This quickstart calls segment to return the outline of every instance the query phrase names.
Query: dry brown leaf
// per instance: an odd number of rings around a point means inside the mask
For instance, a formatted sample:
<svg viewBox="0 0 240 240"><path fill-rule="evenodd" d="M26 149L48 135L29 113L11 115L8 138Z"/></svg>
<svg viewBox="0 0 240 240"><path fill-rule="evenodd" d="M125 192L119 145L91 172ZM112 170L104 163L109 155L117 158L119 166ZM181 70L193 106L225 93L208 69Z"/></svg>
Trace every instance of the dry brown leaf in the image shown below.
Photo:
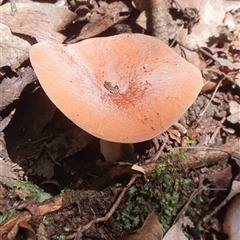
<svg viewBox="0 0 240 240"><path fill-rule="evenodd" d="M145 0L132 0L131 2L134 7L141 12L145 10L146 10L149 5L149 2Z"/></svg>
<svg viewBox="0 0 240 240"><path fill-rule="evenodd" d="M1 88L0 95L0 100L1 98L0 105L0 111L2 110L10 104L19 97L22 91L25 87L28 84L37 80L37 78L32 68L28 67L24 68L22 68L17 72L19 76L17 77L8 78L4 78L0 84L0 90ZM12 57L14 58L14 53ZM14 52L15 48L13 48Z"/></svg>
<svg viewBox="0 0 240 240"><path fill-rule="evenodd" d="M120 240L160 240L162 239L162 228L155 213L153 211L147 218L145 221L143 226L139 229L134 232L129 233Z"/></svg>
<svg viewBox="0 0 240 240"><path fill-rule="evenodd" d="M147 20L146 11L142 11L140 15L138 17L136 21L137 24L141 27L146 30L147 28Z"/></svg>
<svg viewBox="0 0 240 240"><path fill-rule="evenodd" d="M225 15L225 17L222 24L225 26L227 26L230 31L232 30L236 27L237 23L237 21L234 16L231 12L227 12Z"/></svg>
<svg viewBox="0 0 240 240"><path fill-rule="evenodd" d="M76 39L74 39L67 42L71 43L84 39L90 38L95 36L103 32L114 25L121 22L129 16L126 13L130 12L130 10L127 5L120 1L114 2L107 4L106 2L100 1L99 4L100 4L99 9L100 10L96 9L91 13L89 21L81 30L81 31L79 35ZM125 13L125 14L121 15L121 13Z"/></svg>
<svg viewBox="0 0 240 240"><path fill-rule="evenodd" d="M34 213L35 216L42 216L50 212L56 211L57 210L61 208L63 203L63 198L60 196L55 196L45 201L37 207Z"/></svg>
<svg viewBox="0 0 240 240"><path fill-rule="evenodd" d="M228 189L231 185L231 181L233 177L232 174L232 167L229 165L227 165L227 167L220 171L212 172L214 173L210 172L211 173L207 174L207 178L211 183L213 187L221 188L225 188Z"/></svg>
<svg viewBox="0 0 240 240"><path fill-rule="evenodd" d="M224 206L234 197L240 193L240 182L235 180L232 183L231 190L227 197L208 215L203 219L204 222L208 222L212 217L214 215Z"/></svg>
<svg viewBox="0 0 240 240"><path fill-rule="evenodd" d="M7 235L7 240L15 240L16 239L16 235L17 235L19 229L18 224L17 222L16 224L10 231Z"/></svg>
<svg viewBox="0 0 240 240"><path fill-rule="evenodd" d="M37 232L37 239L46 240L50 239L48 237L47 229L46 231L47 226L46 226L41 222L38 227Z"/></svg>
<svg viewBox="0 0 240 240"><path fill-rule="evenodd" d="M13 230L13 232L15 227L19 222L24 221L28 221L31 217L30 213L26 212L22 212L22 213L0 224L0 239L7 239L3 237L6 236L9 232Z"/></svg>
<svg viewBox="0 0 240 240"><path fill-rule="evenodd" d="M1 22L5 24L10 28L12 32L28 35L35 38L38 42L40 41L49 40L57 42L62 42L66 37L56 31L64 30L65 26L75 19L76 14L63 7L59 7L55 4L43 3L36 3L33 2L29 3L17 3L17 11L12 15L10 4L8 3L0 7L1 18Z"/></svg>
<svg viewBox="0 0 240 240"><path fill-rule="evenodd" d="M1 162L0 160L0 183L10 188L12 188L14 184L18 179L19 181L19 176L17 174L18 167L21 168L14 163L6 162L2 160Z"/></svg>
<svg viewBox="0 0 240 240"><path fill-rule="evenodd" d="M212 1L210 0L179 0L178 3L182 9L189 8L196 8L199 12L200 19L199 23L195 24L191 30L190 35L180 34L177 39L190 49L194 49L198 46L208 46L206 44L209 40L209 38L215 36L216 38L219 34L217 28L222 22L224 18L225 12L223 0Z"/></svg>
<svg viewBox="0 0 240 240"><path fill-rule="evenodd" d="M15 108L13 111L11 111L9 115L3 119L0 119L0 132L1 132L7 127L11 120L16 110Z"/></svg>
<svg viewBox="0 0 240 240"><path fill-rule="evenodd" d="M238 85L239 88L240 86L240 70L239 73L237 75L235 80L237 85Z"/></svg>
<svg viewBox="0 0 240 240"><path fill-rule="evenodd" d="M226 1L227 0L223 1L225 11L228 12L226 11L231 11L231 10L235 11L239 9L239 0L228 0Z"/></svg>
<svg viewBox="0 0 240 240"><path fill-rule="evenodd" d="M197 52L198 51L191 51L187 49L183 48L185 49L182 48L178 45L176 45L175 50L177 53L178 51L180 55L181 54L181 50L185 51L184 52L183 56L186 60L194 65L201 71L205 68L207 64L206 61L205 61L201 58ZM179 48L181 49L178 49Z"/></svg>
<svg viewBox="0 0 240 240"><path fill-rule="evenodd" d="M14 71L26 60L28 59L28 52L30 45L28 42L16 36L12 35L12 34L8 26L4 24L0 23L0 30L1 34L0 49L1 54L0 63L0 68L5 66L9 66Z"/></svg>
<svg viewBox="0 0 240 240"><path fill-rule="evenodd" d="M226 10L224 5L223 0L216 0L214 1L210 0L177 0L178 4L180 5L182 9L189 8L196 8L199 12L200 18L200 22L204 23L207 26L214 36L218 36L217 26L219 26L222 22L224 18ZM202 32L198 32L198 35L202 35L204 33Z"/></svg>
<svg viewBox="0 0 240 240"><path fill-rule="evenodd" d="M230 110L230 114L227 118L227 120L233 124L240 123L240 104L236 101L231 100L229 103Z"/></svg>
<svg viewBox="0 0 240 240"><path fill-rule="evenodd" d="M22 178L24 174L21 167L16 163L13 163L9 157L3 132L0 132L0 184L2 184L8 187L8 188L12 188L14 184L17 180L22 180Z"/></svg>
<svg viewBox="0 0 240 240"><path fill-rule="evenodd" d="M28 239L35 240L36 240L36 236L35 232L29 223L25 220L20 222L19 223L19 227L24 228L27 233Z"/></svg>
<svg viewBox="0 0 240 240"><path fill-rule="evenodd" d="M187 238L183 233L181 225L181 221L180 220L176 222L168 231L165 235L163 239L164 240L187 240Z"/></svg>
<svg viewBox="0 0 240 240"><path fill-rule="evenodd" d="M239 194L235 196L231 202L226 213L223 225L223 230L226 235L232 240L239 240L240 238L240 194Z"/></svg>

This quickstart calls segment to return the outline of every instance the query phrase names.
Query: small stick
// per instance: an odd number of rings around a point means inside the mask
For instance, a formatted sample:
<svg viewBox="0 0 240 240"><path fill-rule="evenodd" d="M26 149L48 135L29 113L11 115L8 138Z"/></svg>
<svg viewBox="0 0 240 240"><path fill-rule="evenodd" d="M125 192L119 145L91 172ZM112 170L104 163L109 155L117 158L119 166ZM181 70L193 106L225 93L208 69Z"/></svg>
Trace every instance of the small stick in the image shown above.
<svg viewBox="0 0 240 240"><path fill-rule="evenodd" d="M178 214L173 223L174 225L180 217L185 215L185 213L187 210L190 204L194 198L204 190L204 187L202 183L202 179L201 178L199 184L198 189L195 189L192 193L188 200L184 206Z"/></svg>
<svg viewBox="0 0 240 240"><path fill-rule="evenodd" d="M126 192L132 185L139 176L140 175L133 175L129 182L128 183L122 190L116 201L112 206L108 213L104 216L102 217L96 218L92 220L88 223L86 225L82 226L79 227L76 233L70 234L72 235L67 236L67 239L71 239L75 238L80 235L81 235L81 233L87 230L94 224L100 222L104 222L108 220L113 214L119 205Z"/></svg>
<svg viewBox="0 0 240 240"><path fill-rule="evenodd" d="M169 150L171 151L185 149L189 149L189 150L193 149L194 150L203 150L218 151L224 152L230 155L228 156L232 156L231 155L234 151L227 150L219 148L209 147L202 147L194 146L196 147L192 146L194 147L188 146L184 147L175 147Z"/></svg>
<svg viewBox="0 0 240 240"><path fill-rule="evenodd" d="M215 211L213 211L202 220L205 222L209 221L212 217L214 215L224 206L237 194L240 192L240 183L239 185L238 181L233 181L232 183L232 187L230 192L228 196L213 210Z"/></svg>
<svg viewBox="0 0 240 240"><path fill-rule="evenodd" d="M149 9L147 9L148 21L148 27L152 33L152 35L161 40L168 45L169 36L168 35L168 15L167 0L149 0Z"/></svg>
<svg viewBox="0 0 240 240"><path fill-rule="evenodd" d="M218 83L214 91L210 100L204 110L199 114L199 118L197 122L198 124L200 122L204 114L205 114L209 107L219 88L221 84L223 79L221 79Z"/></svg>

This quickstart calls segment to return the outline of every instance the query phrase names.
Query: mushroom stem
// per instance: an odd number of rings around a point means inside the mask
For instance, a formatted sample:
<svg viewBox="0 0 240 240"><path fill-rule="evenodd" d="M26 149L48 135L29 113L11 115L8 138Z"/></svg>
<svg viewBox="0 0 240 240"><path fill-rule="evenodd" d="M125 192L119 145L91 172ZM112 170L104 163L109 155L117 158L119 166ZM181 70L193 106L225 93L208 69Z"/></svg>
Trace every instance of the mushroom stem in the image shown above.
<svg viewBox="0 0 240 240"><path fill-rule="evenodd" d="M106 161L112 163L118 161L122 154L122 143L117 143L104 140L100 139L100 151L103 155Z"/></svg>

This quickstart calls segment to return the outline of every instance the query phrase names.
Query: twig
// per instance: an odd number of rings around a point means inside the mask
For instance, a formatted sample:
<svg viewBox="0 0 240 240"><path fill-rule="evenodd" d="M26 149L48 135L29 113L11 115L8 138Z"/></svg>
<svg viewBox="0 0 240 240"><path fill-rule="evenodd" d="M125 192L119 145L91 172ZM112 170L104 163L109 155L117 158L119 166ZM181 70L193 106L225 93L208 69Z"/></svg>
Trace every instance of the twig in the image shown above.
<svg viewBox="0 0 240 240"><path fill-rule="evenodd" d="M172 125L182 134L185 135L187 133L187 129L182 125L178 122L176 122Z"/></svg>
<svg viewBox="0 0 240 240"><path fill-rule="evenodd" d="M149 0L149 9L147 9L148 21L148 27L150 30L152 34L152 35L161 40L168 45L169 36L168 35L168 15L167 0Z"/></svg>
<svg viewBox="0 0 240 240"><path fill-rule="evenodd" d="M202 181L202 179L200 179L198 189L194 189L194 190L186 203L179 213L175 219L173 223L173 225L177 222L181 215L183 216L187 210L188 207L194 198L199 194L205 189L205 186L203 186Z"/></svg>
<svg viewBox="0 0 240 240"><path fill-rule="evenodd" d="M133 175L129 182L128 183L122 190L116 201L112 206L108 213L103 217L96 218L90 221L90 222L83 226L80 226L77 231L77 232L68 236L67 235L67 239L71 239L75 238L75 240L77 236L81 235L81 233L89 229L92 225L96 223L103 222L107 221L113 214L119 205L121 201L129 187L133 186L132 185L139 176L140 175Z"/></svg>
<svg viewBox="0 0 240 240"><path fill-rule="evenodd" d="M15 113L16 109L13 109L8 116L1 120L0 121L0 132L2 132L8 125L12 118Z"/></svg>
<svg viewBox="0 0 240 240"><path fill-rule="evenodd" d="M177 38L180 34L184 27L184 25L182 25L179 30L178 30L176 35L175 36L175 37L170 45L171 48L175 43L177 40Z"/></svg>
<svg viewBox="0 0 240 240"><path fill-rule="evenodd" d="M223 117L222 119L215 130L208 142L209 145L214 144L215 140L216 137L220 130L223 126L224 120L225 122L226 117Z"/></svg>
<svg viewBox="0 0 240 240"><path fill-rule="evenodd" d="M212 213L208 215L202 220L205 222L209 221L212 217L214 215L224 206L237 194L240 192L240 183L239 185L238 181L233 181L231 190L228 196L211 212Z"/></svg>
<svg viewBox="0 0 240 240"><path fill-rule="evenodd" d="M204 114L205 114L209 107L219 88L221 84L223 79L221 79L218 83L214 91L210 100L204 110L199 114L199 118L197 122L198 124L200 122Z"/></svg>
<svg viewBox="0 0 240 240"><path fill-rule="evenodd" d="M154 162L159 158L163 151L163 150L167 143L169 139L167 135L165 133L165 138L163 143L161 147L157 153L153 158L153 162Z"/></svg>
<svg viewBox="0 0 240 240"><path fill-rule="evenodd" d="M179 42L178 43L179 45L184 48L188 50L189 51L193 52L197 52L198 54L202 53L209 57L214 63L214 64L219 66L221 65L219 61L213 56L208 52L201 47L197 46L197 48L192 49L184 45L183 43Z"/></svg>
<svg viewBox="0 0 240 240"><path fill-rule="evenodd" d="M220 148L206 147L197 147L199 146L195 147L188 146L184 147L175 147L169 150L171 151L185 149L191 149L189 150L193 149L206 150L219 151L224 152L230 155L228 156L232 156L231 155L234 151L225 150Z"/></svg>

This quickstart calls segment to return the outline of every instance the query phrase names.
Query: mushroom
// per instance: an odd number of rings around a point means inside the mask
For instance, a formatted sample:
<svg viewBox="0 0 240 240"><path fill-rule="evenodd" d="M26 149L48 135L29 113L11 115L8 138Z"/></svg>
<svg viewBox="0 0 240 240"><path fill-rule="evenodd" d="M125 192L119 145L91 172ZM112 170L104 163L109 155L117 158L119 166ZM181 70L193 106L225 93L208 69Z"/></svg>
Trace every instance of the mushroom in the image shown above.
<svg viewBox="0 0 240 240"><path fill-rule="evenodd" d="M190 106L194 101L202 88L203 80L200 72L196 67L189 63L161 41L153 37L140 34L123 34L115 36L89 39L70 45L66 45L49 42L41 42L34 45L30 48L30 61L43 88L52 101L66 116L82 129L99 138L110 142L127 143L133 143L148 140L160 134L169 128Z"/></svg>

